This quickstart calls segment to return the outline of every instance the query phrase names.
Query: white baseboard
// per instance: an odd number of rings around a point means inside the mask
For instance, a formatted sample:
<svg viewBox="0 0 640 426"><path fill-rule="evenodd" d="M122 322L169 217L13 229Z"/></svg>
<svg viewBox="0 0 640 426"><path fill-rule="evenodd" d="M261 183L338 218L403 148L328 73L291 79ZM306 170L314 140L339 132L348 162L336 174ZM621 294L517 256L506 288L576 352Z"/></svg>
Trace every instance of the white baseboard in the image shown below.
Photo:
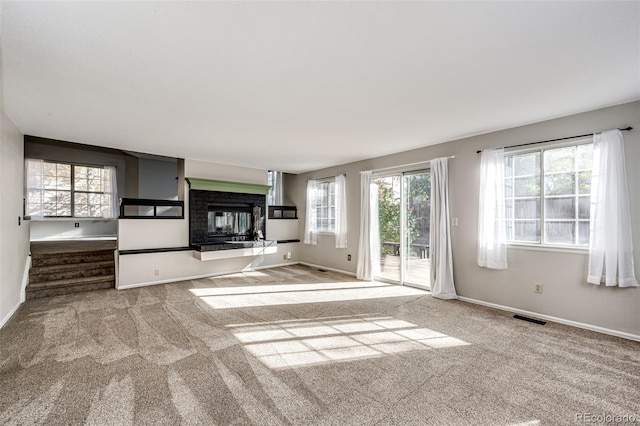
<svg viewBox="0 0 640 426"><path fill-rule="evenodd" d="M161 280L130 284L119 286L117 288L118 290L122 290L134 288L143 287L160 284L172 283L195 279L199 279L212 277L258 270L272 268L295 265L299 262L289 262L287 263L283 263L272 265L265 265L254 267L249 267L239 270L211 273L182 277L178 277Z"/></svg>
<svg viewBox="0 0 640 426"><path fill-rule="evenodd" d="M0 329L8 322L22 304L22 302L18 302L5 317L0 320Z"/></svg>
<svg viewBox="0 0 640 426"><path fill-rule="evenodd" d="M114 267L115 275L114 279L115 283L115 288L119 290L119 250L115 249L117 250L114 250Z"/></svg>
<svg viewBox="0 0 640 426"><path fill-rule="evenodd" d="M584 323L547 315L497 304L492 303L470 298L458 296L458 300L470 303L476 304L493 308L514 313L562 324L598 332L635 341L640 341L640 335L633 334Z"/></svg>
<svg viewBox="0 0 640 426"><path fill-rule="evenodd" d="M175 283L195 279L205 278L220 275L236 273L241 271L229 272L214 274L207 274L172 278L160 280L129 284L124 285L120 285L115 289L122 290L143 287L162 284Z"/></svg>
<svg viewBox="0 0 640 426"><path fill-rule="evenodd" d="M305 262L300 262L298 263L312 268L313 268L326 270L343 274L355 277L356 275L355 273L342 270L328 267L309 263Z"/></svg>
<svg viewBox="0 0 640 426"><path fill-rule="evenodd" d="M31 266L31 255L28 255L25 262L25 266L23 272L22 280L21 285L20 298L18 302L5 317L0 320L0 328L2 328L11 318L26 299L26 287L28 283L29 273Z"/></svg>
<svg viewBox="0 0 640 426"><path fill-rule="evenodd" d="M285 262L277 264L264 265L256 267L248 267L238 272L249 271L253 271L257 270L273 268L289 266L290 266L298 264L300 263L296 261L293 261L289 262Z"/></svg>

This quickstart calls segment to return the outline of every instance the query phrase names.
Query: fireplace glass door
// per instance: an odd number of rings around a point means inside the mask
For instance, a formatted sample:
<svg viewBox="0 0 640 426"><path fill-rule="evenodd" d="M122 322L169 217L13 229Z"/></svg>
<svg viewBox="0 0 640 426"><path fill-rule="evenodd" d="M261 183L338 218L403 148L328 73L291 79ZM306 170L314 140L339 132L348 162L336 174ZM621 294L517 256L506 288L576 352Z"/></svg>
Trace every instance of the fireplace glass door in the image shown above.
<svg viewBox="0 0 640 426"><path fill-rule="evenodd" d="M220 234L249 235L251 230L251 214L244 212L212 212L213 214L209 222L210 226L209 231L211 233Z"/></svg>
<svg viewBox="0 0 640 426"><path fill-rule="evenodd" d="M251 238L253 228L251 206L223 205L210 205L208 212L208 233L210 242L220 242L232 240L245 240Z"/></svg>

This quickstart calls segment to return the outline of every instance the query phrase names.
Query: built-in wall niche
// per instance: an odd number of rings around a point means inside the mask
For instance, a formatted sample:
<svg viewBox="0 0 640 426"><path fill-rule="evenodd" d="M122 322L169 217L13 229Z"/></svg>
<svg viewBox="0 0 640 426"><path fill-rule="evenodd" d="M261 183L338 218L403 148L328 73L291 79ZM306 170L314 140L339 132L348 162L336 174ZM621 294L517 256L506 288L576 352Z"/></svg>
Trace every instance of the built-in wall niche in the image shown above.
<svg viewBox="0 0 640 426"><path fill-rule="evenodd" d="M119 218L124 219L180 219L184 218L184 202L175 200L158 200L131 198L121 198L120 203L120 209Z"/></svg>
<svg viewBox="0 0 640 426"><path fill-rule="evenodd" d="M269 206L268 217L270 219L298 219L297 212L297 207L293 206Z"/></svg>

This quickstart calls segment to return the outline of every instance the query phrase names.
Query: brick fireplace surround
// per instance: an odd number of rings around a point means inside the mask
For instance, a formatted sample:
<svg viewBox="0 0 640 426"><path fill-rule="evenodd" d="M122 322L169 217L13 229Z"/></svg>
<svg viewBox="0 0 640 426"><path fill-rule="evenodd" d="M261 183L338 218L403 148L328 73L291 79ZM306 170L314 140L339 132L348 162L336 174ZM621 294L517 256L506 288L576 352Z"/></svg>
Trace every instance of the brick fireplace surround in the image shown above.
<svg viewBox="0 0 640 426"><path fill-rule="evenodd" d="M260 207L262 212L262 231L266 229L266 195L200 190L189 190L189 225L190 245L204 245L208 243L208 206L211 204L231 204L229 205L245 204L249 205L252 210L255 207Z"/></svg>

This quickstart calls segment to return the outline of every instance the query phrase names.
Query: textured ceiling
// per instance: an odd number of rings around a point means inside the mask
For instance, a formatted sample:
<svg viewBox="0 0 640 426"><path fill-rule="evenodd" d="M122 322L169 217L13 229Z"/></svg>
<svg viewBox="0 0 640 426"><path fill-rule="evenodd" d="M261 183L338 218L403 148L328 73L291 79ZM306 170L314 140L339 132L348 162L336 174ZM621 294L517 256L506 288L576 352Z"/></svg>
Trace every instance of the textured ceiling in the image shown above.
<svg viewBox="0 0 640 426"><path fill-rule="evenodd" d="M640 99L640 2L60 2L1 2L4 110L25 134L177 157L297 173Z"/></svg>

